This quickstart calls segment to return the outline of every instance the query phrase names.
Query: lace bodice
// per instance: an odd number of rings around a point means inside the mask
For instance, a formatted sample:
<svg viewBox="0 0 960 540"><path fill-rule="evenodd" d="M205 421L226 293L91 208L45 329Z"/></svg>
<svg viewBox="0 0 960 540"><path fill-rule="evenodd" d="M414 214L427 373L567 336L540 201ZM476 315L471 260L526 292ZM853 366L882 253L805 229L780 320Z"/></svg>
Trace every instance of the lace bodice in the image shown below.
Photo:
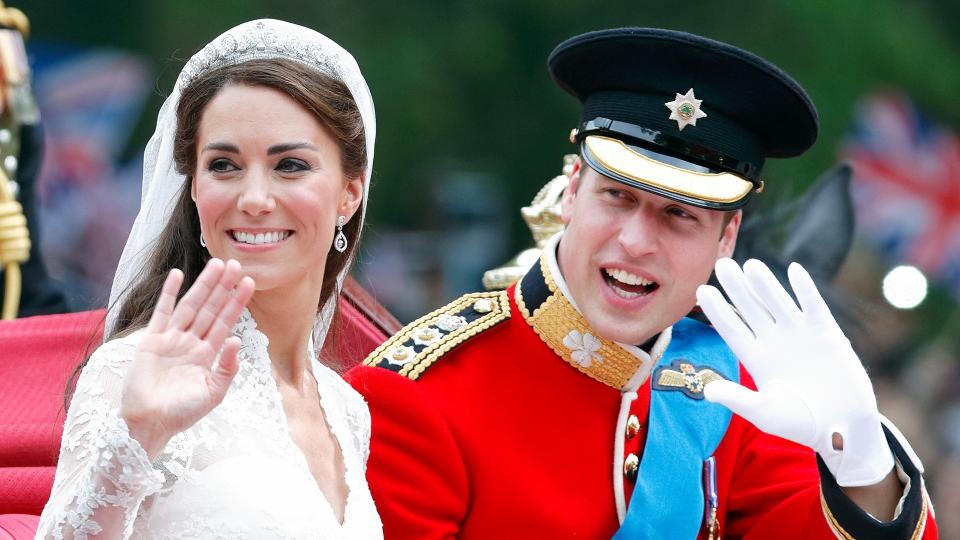
<svg viewBox="0 0 960 540"><path fill-rule="evenodd" d="M52 495L42 515L37 538L86 538L99 532L106 521L123 528L122 538L169 539L175 538L234 539L339 539L382 538L381 524L364 477L369 448L370 416L364 400L334 372L314 359L312 366L325 416L342 450L348 496L342 525L311 475L305 456L291 439L279 392L271 370L266 336L257 330L253 319L246 310L233 330L241 338L240 369L223 402L192 427L174 437L152 463L137 441L131 438L119 412L123 376L131 362L141 333L110 341L95 352L81 374L67 415Z"/></svg>

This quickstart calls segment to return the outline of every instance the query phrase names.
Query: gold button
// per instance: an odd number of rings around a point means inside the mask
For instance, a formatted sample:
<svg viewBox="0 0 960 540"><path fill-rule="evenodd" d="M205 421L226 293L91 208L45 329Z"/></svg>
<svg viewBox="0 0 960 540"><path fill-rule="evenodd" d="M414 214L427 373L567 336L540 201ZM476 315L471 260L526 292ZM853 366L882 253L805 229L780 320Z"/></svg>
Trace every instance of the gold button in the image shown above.
<svg viewBox="0 0 960 540"><path fill-rule="evenodd" d="M639 464L639 459L637 455L633 453L629 453L624 462L624 474L627 480L634 483L636 481Z"/></svg>
<svg viewBox="0 0 960 540"><path fill-rule="evenodd" d="M637 416L631 414L628 418L626 425L625 435L627 439L631 439L635 437L638 433L640 429L641 425Z"/></svg>

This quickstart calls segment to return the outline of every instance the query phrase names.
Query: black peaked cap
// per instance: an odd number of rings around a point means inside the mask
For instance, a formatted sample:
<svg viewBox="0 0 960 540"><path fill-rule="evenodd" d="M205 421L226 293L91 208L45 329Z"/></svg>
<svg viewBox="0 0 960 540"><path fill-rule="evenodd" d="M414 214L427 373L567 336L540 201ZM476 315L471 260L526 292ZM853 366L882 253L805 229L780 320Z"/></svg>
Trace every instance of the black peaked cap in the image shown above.
<svg viewBox="0 0 960 540"><path fill-rule="evenodd" d="M727 157L726 163L740 161L750 163L752 174L744 175L742 170L729 169L757 182L765 157L784 158L800 155L815 142L818 132L818 116L812 101L800 85L778 67L756 55L725 43L683 32L651 28L622 28L590 32L566 40L555 48L548 58L549 73L559 86L583 103L582 123L601 118L632 125L661 136L648 137L638 144L684 159L721 169L723 161L699 159L711 152ZM676 121L669 119L670 111L664 104L692 88L708 116L680 130ZM615 134L633 145L639 141Z"/></svg>

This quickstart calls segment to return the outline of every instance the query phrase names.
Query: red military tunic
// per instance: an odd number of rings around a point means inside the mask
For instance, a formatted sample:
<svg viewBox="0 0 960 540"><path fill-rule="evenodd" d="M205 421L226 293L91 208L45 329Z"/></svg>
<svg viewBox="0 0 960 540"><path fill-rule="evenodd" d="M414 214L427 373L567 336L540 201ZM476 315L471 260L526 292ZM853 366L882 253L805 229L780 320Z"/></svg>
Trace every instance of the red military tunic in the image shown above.
<svg viewBox="0 0 960 540"><path fill-rule="evenodd" d="M634 485L623 465L631 453L641 458L651 391L648 375L655 360L636 348L600 341L584 348L604 356L603 371L596 361L589 367L565 354L561 339L571 327L586 333L589 328L559 290L546 263L523 278L544 281L550 301L534 309L515 286L504 292L470 294L412 323L347 374L347 379L368 401L372 416L372 436L367 478L383 522L386 539L609 538L617 531ZM844 538L844 528L860 531L878 522L857 511L833 483L824 481L823 495L815 454L809 449L761 432L735 414L716 452L719 532L725 538ZM893 538L936 537L936 527L928 515L927 498L919 482L913 482ZM665 347L671 332L665 331L652 349L654 356ZM741 367L741 383L753 386L749 376ZM707 539L707 525L702 523L700 536ZM669 508L670 493L661 494Z"/></svg>

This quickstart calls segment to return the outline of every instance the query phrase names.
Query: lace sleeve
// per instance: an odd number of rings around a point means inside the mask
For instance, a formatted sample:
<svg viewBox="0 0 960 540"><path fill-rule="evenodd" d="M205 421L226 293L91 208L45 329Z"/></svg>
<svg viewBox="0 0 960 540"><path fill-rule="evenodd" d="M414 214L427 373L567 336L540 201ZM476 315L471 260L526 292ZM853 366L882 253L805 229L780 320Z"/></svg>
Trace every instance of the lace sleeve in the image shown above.
<svg viewBox="0 0 960 540"><path fill-rule="evenodd" d="M37 538L69 539L86 540L90 534L100 538L130 538L136 516L145 498L159 490L164 476L152 467L148 456L138 442L130 436L126 424L118 414L123 376L132 358L135 345L124 339L102 345L90 359L80 376L67 414L52 494L41 516Z"/></svg>

